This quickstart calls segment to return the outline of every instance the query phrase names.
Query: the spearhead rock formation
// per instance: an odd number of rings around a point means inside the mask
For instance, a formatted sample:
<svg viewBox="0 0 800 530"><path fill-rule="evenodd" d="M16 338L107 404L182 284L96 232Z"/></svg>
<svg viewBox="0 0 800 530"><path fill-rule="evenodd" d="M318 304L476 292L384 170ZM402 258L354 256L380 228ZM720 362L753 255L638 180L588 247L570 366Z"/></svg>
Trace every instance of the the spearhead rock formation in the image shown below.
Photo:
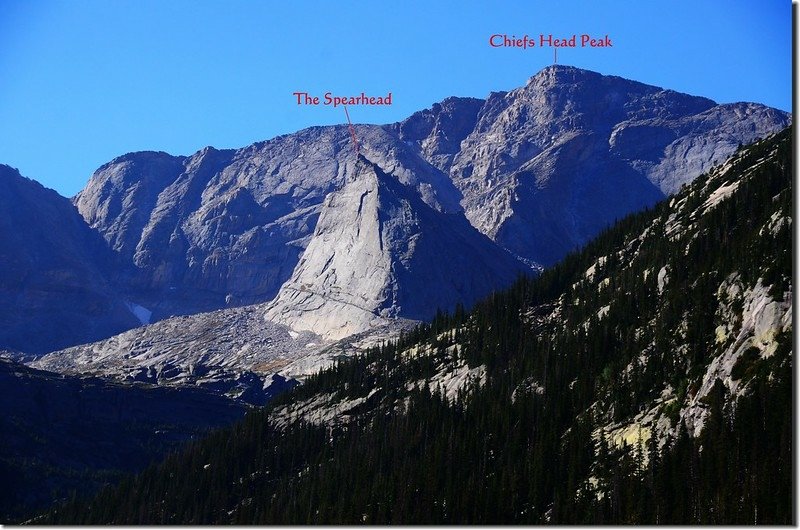
<svg viewBox="0 0 800 530"><path fill-rule="evenodd" d="M375 326L398 316L421 320L432 318L437 308L450 309L461 303L469 305L498 286L510 284L525 269L523 265L476 230L460 215L441 212L426 204L414 190L404 185L360 154L353 174L344 187L326 197L314 234L293 275L284 285L267 312L267 318L286 324L297 330L316 330L328 339L339 339Z"/></svg>

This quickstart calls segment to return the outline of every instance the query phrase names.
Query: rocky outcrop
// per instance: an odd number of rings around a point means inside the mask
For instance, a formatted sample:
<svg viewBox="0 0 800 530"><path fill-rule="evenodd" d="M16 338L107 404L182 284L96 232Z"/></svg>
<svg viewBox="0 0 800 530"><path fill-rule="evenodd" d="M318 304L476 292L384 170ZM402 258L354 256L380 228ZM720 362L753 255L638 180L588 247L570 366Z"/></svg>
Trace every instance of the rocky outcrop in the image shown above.
<svg viewBox="0 0 800 530"><path fill-rule="evenodd" d="M319 350L326 344L312 333L295 333L283 326L265 320L263 307L249 306L166 319L150 325L136 328L101 341L73 347L43 355L28 362L34 368L72 375L98 375L127 382L203 388L245 403L261 405L291 384L284 377L274 375L289 363Z"/></svg>
<svg viewBox="0 0 800 530"><path fill-rule="evenodd" d="M191 157L173 157L157 153L136 153L123 156L100 168L74 202L89 224L103 235L125 266L116 279L128 296L153 311L155 320L173 314L186 314L271 300L291 274L313 233L325 196L342 188L355 162L348 131L342 127L317 127L234 151L218 151L207 147ZM416 190L424 202L439 211L459 211L460 194L446 177L382 127L358 127L363 152L389 169L400 182Z"/></svg>
<svg viewBox="0 0 800 530"><path fill-rule="evenodd" d="M267 318L286 324L296 330L314 331L329 339L338 339L381 325L398 316L420 320L432 318L437 308L449 311L459 303L470 305L496 288L508 285L526 269L523 265L469 225L462 215L440 212L426 204L418 195L363 156L359 156L353 177L344 187L326 198L313 238L294 272L266 313Z"/></svg>

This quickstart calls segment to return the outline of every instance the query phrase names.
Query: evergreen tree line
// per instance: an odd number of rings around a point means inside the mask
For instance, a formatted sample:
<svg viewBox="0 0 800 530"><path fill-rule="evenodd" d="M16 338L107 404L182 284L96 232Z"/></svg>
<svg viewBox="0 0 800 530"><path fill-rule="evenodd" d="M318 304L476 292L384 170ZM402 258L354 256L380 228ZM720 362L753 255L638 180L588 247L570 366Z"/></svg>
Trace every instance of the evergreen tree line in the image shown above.
<svg viewBox="0 0 800 530"><path fill-rule="evenodd" d="M462 306L360 357L339 361L228 430L217 433L91 499L75 498L37 519L37 523L103 524L450 523L791 523L792 358L790 333L779 334L777 352L765 359L753 352L743 356L734 374L747 391L735 401L720 381L703 401L710 412L700 436L690 437L677 412L698 390L708 364L731 343L717 341L716 327L725 323L723 307L737 303L721 296L719 286L732 276L748 288L760 280L778 298L791 289L791 225L767 229L780 214L791 218L791 138L789 130L739 152L727 182L706 174L668 201L621 220L584 248L535 278L521 277L512 288L491 295L467 312ZM340 426L321 426L299 422L281 431L272 424L270 414L282 406L322 394L348 399L370 397ZM599 429L649 409L666 388L676 398L661 410L672 422L673 434L631 448L611 445ZM448 397L437 387L409 384L431 378L443 364L485 365L487 381ZM715 188L735 180L739 183L731 197L710 209L706 201ZM425 352L412 356L407 351L423 347ZM663 286L658 279L660 270L667 271ZM594 264L594 278L585 273Z"/></svg>

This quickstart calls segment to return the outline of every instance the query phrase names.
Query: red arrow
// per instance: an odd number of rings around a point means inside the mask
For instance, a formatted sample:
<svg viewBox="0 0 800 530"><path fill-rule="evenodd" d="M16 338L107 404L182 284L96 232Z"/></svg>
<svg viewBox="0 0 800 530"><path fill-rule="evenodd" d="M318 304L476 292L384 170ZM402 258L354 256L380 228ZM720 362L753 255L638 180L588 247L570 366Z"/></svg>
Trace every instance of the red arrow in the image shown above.
<svg viewBox="0 0 800 530"><path fill-rule="evenodd" d="M356 137L355 130L351 122L348 111L346 106L344 106L345 113L348 121L349 129L357 156L359 153L359 145Z"/></svg>

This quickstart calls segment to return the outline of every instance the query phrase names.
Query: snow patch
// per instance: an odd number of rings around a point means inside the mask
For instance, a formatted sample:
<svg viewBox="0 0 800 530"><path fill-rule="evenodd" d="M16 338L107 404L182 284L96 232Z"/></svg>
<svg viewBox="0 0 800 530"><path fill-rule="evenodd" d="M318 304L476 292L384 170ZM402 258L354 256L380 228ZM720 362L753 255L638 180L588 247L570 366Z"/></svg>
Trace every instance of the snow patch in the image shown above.
<svg viewBox="0 0 800 530"><path fill-rule="evenodd" d="M129 301L125 301L125 304L131 313L139 320L142 325L146 325L150 324L151 319L152 315L152 311L138 304Z"/></svg>

